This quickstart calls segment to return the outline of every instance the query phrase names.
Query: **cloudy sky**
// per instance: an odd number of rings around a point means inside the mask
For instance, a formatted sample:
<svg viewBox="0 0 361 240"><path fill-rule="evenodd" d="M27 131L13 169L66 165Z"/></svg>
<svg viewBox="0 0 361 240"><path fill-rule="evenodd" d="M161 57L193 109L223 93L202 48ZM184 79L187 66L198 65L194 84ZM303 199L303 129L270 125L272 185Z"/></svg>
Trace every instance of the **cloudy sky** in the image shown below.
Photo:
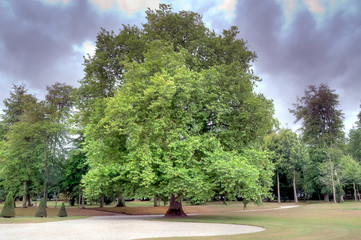
<svg viewBox="0 0 361 240"><path fill-rule="evenodd" d="M302 96L306 87L313 84L327 83L340 96L340 108L344 111L346 131L352 126L360 109L361 78L359 73L361 69L361 1L357 0L201 0L166 1L159 0L0 0L0 108L3 108L2 100L8 96L13 84L25 83L31 92L41 99L44 95L47 86L59 81L78 87L78 80L83 77L83 55L93 52L96 36L101 27L118 32L122 24L139 25L145 22L145 11L148 7L154 9L161 3L172 3L174 11L189 10L200 13L207 27L219 33L233 25L238 26L240 31L239 37L248 41L249 48L257 53L259 59L254 64L255 73L263 79L257 90L274 101L277 117L283 127L296 128L293 117L288 111L296 101L296 96Z"/></svg>

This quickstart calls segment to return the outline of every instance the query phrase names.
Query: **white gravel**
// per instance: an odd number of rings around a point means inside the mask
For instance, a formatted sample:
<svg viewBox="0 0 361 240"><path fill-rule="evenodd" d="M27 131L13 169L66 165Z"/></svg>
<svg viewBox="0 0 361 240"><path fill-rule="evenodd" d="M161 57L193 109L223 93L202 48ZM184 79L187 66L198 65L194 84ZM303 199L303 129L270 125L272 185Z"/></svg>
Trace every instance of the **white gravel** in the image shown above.
<svg viewBox="0 0 361 240"><path fill-rule="evenodd" d="M135 216L118 215L114 216L100 216L77 220L72 220L56 222L20 224L0 224L0 240L17 240L21 239L28 240L127 240L147 238L166 237L208 236L241 234L259 232L265 230L264 228L251 226L228 224L194 223L184 222L148 221L147 218L153 218L157 216Z"/></svg>

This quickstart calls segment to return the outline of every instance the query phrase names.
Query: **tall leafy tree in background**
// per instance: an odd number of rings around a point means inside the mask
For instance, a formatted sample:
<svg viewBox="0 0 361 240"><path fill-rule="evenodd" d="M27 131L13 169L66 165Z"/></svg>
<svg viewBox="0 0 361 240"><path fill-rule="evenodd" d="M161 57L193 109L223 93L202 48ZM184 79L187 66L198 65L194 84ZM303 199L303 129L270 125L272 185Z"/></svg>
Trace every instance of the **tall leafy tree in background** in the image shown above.
<svg viewBox="0 0 361 240"><path fill-rule="evenodd" d="M344 143L343 120L343 116L342 111L338 109L339 104L338 97L334 90L330 89L327 84L321 84L318 86L312 85L307 88L303 97L297 98L297 102L294 106L294 109L289 111L295 115L297 121L302 120L302 136L303 140L310 148L310 156L313 166L311 167L313 170L318 169L324 172L328 172L327 176L332 177L331 182L335 182L333 178L334 174L333 170L334 165L333 158L330 157L331 153L334 149L340 148ZM315 173L310 179L316 189L318 188L324 195L326 201L328 201L330 190L325 183L325 178L320 182L321 186L316 186L315 176L321 176L320 173ZM324 170L327 164L329 171Z"/></svg>
<svg viewBox="0 0 361 240"><path fill-rule="evenodd" d="M293 191L294 201L298 203L298 198L296 182L296 176L301 174L303 166L307 164L308 157L307 153L306 148L297 135L289 129L283 129L279 131L271 134L266 137L266 144L268 149L274 153L272 156L274 160L276 167L277 183L277 187L278 203L280 203L280 190L279 173L281 172L285 175L292 180Z"/></svg>
<svg viewBox="0 0 361 240"><path fill-rule="evenodd" d="M339 170L341 181L345 184L351 184L353 188L353 193L355 201L356 203L357 201L357 197L359 193L358 188L360 186L361 182L361 167L360 163L350 156L348 155L344 155L340 160Z"/></svg>
<svg viewBox="0 0 361 240"><path fill-rule="evenodd" d="M48 94L45 101L39 101L33 96L27 93L25 85L14 86L14 90L4 102L6 107L4 116L5 122L8 126L8 130L2 143L4 146L1 155L3 183L7 186L13 188L14 192L18 192L21 183L23 186L21 192L23 196L23 207L26 207L26 201L28 197L29 183L36 187L42 180L44 188L44 197L46 200L48 193L48 185L50 180L55 178L50 176L53 168L58 160L63 159L64 155L62 151L64 143L64 138L66 134L64 117L69 111L70 92L73 91L71 87L64 84L57 83L48 88Z"/></svg>
<svg viewBox="0 0 361 240"><path fill-rule="evenodd" d="M334 147L344 143L343 120L343 115L342 110L338 109L339 105L338 95L326 84L320 84L319 86L311 85L305 91L303 97L297 99L297 103L293 104L294 108L289 112L293 113L296 118L296 122L302 120L302 138L305 143L314 148Z"/></svg>
<svg viewBox="0 0 361 240"><path fill-rule="evenodd" d="M66 84L58 82L46 88L48 92L43 103L44 109L44 120L43 120L45 144L44 154L40 163L41 168L43 169L44 195L45 207L47 204L47 198L50 181L54 181L53 185L58 185L60 181L60 177L59 174L61 165L65 160L67 149L64 147L69 143L68 138L68 134L69 128L66 120L70 117L71 109L73 105L73 95L72 97L73 88ZM56 167L58 169L54 171Z"/></svg>
<svg viewBox="0 0 361 240"><path fill-rule="evenodd" d="M39 111L39 106L36 98L32 95L27 93L26 85L22 84L20 85L14 85L10 97L4 100L5 108L3 118L3 122L7 127L4 139L1 144L2 148L0 162L1 160L1 177L2 183L5 188L14 192L22 194L23 198L23 207L26 207L26 200L28 196L28 189L31 182L35 186L39 184L36 164L38 159L38 151L41 143L38 132L34 124L39 120L39 116L36 111Z"/></svg>
<svg viewBox="0 0 361 240"><path fill-rule="evenodd" d="M360 164L361 162L361 111L358 115L358 119L357 121L351 130L350 129L347 147L348 153L352 155L352 157L358 161Z"/></svg>
<svg viewBox="0 0 361 240"><path fill-rule="evenodd" d="M159 10L150 10L146 12L148 21L141 30L127 26L116 36L102 32L97 37L111 36L108 43L98 41L96 53L85 70L96 67L95 60L102 57L102 45L111 46L118 51L108 62L118 62L118 65L103 65L101 69L110 69L106 66L117 67L107 73L120 73L116 77L116 83L109 78L101 76L97 77L97 69L92 75L86 75L78 92L86 104L78 103L80 107L80 122L84 125L87 157L90 169L84 180L89 194L107 192L109 188L123 187L125 192L147 195L167 195L171 197L171 204L168 215L183 214L179 200L184 197L189 197L195 201L203 201L218 193L230 197L241 196L259 201L260 197L266 195L271 183L272 165L268 160L267 154L259 150L245 150L252 145L256 145L274 125L272 102L253 92L254 84L259 80L248 68L257 55L247 49L245 41L236 39L238 32L235 27L224 31L222 35L217 35L205 28L199 14L186 11L173 13L169 5L161 5ZM114 95L101 95L87 99L85 92L88 87L101 85L106 82L113 83L112 88ZM128 32L132 28L137 34L127 42L115 42ZM140 49L135 43L147 43ZM114 52L111 50L103 55Z"/></svg>

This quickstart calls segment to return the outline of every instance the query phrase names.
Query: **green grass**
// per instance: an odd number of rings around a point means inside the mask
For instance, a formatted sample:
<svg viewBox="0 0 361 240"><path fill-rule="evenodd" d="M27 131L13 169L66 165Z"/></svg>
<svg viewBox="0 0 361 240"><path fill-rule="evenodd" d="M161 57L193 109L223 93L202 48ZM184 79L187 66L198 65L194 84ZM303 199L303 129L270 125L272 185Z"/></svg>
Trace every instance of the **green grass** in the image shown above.
<svg viewBox="0 0 361 240"><path fill-rule="evenodd" d="M10 224L29 223L34 223L53 222L58 221L71 220L82 219L87 218L84 216L61 217L55 217L37 218L29 216L18 216L14 218L0 218L0 224Z"/></svg>
<svg viewBox="0 0 361 240"><path fill-rule="evenodd" d="M56 203L52 201L48 201L48 206L47 211L48 217L44 218L34 217L36 211L37 205L38 207L40 200L39 202L33 201L34 206L33 207L23 208L19 207L21 206L21 202L16 202L17 208L15 208L16 217L14 218L4 218L0 217L0 224L6 224L29 223L36 223L51 222L58 221L71 220L87 218L89 216L74 216L64 217L62 218L57 216L61 206L61 202ZM70 207L70 206L66 204L67 205L66 209L72 208L76 208L77 210L77 207ZM1 204L0 208L0 212L1 212L2 206ZM57 206L56 208L54 207Z"/></svg>
<svg viewBox="0 0 361 240"><path fill-rule="evenodd" d="M226 212L209 215L197 216L193 216L183 219L168 219L168 221L208 222L215 223L225 223L251 225L264 227L266 230L262 232L249 234L228 236L181 238L158 238L170 240L173 239L213 240L264 239L278 239L276 240L288 239L360 239L361 233L361 216L359 211L361 203L345 203L341 204L311 204L303 205L298 208L274 210L248 211Z"/></svg>
<svg viewBox="0 0 361 240"><path fill-rule="evenodd" d="M251 225L265 227L265 231L257 233L241 235L228 236L181 238L160 238L171 240L191 239L196 240L217 240L260 239L293 239L297 240L304 239L360 239L361 233L361 203L356 203L351 201L340 204L327 204L320 202L314 202L302 203L299 208L279 209L275 209L280 206L276 203L267 203L259 207L252 204L248 206L249 211L242 211L243 206L242 203L231 203L226 206L221 203L214 202L198 209L206 210L200 215L194 215L187 218L179 219L161 219L168 221L179 221L200 222L223 223ZM10 219L0 218L0 223L46 222L84 218L85 217L75 217L61 218L55 217L59 209L60 203L57 208L48 208L49 218L36 218L28 216L33 216L34 208L29 208L25 209L17 208L17 217ZM142 206L147 207L152 206L152 202L146 201L142 202L136 201L134 202L127 202L127 205L136 209L149 209ZM282 203L281 206L286 205L291 205L292 203ZM110 206L109 209L115 209Z"/></svg>

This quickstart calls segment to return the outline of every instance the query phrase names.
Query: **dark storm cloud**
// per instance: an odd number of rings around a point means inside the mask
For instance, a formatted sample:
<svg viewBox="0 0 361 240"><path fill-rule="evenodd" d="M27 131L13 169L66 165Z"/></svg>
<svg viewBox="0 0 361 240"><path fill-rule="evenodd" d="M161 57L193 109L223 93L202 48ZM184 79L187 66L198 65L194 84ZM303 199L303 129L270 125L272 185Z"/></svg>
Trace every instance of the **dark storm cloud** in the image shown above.
<svg viewBox="0 0 361 240"><path fill-rule="evenodd" d="M251 0L239 0L237 6L235 23L240 29L242 38L248 40L251 49L258 53L258 59L255 65L256 73L263 77L264 91L267 96L274 99L278 113L284 122L292 123L295 119L288 112L288 108L292 108L292 103L296 103L296 95L302 96L305 88L309 85L314 84L326 83L340 95L341 107L347 119L354 117L359 110L361 82L358 78L358 73L361 68L361 49L359 45L361 40L361 1L348 1L349 6L352 11L341 10L329 15L321 22L317 22L314 15L305 8L297 12L289 26L285 26L282 8L276 1L262 0L255 1Z"/></svg>
<svg viewBox="0 0 361 240"><path fill-rule="evenodd" d="M82 77L82 54L74 50L74 46L82 46L83 42L88 40L95 41L97 33L99 32L101 27L116 31L121 28L121 24L126 24L133 19L117 11L109 11L101 13L94 5L85 0L70 1L69 4L51 4L44 1L31 0L13 0L0 3L0 78L6 78L6 84L7 89L2 89L0 95L1 99L8 95L10 91L11 83L17 83L24 82L31 89L41 93L45 91L46 85L51 85L57 81L61 82L65 82L74 86L78 80ZM133 23L138 21L134 19ZM139 17L135 15L134 18Z"/></svg>

